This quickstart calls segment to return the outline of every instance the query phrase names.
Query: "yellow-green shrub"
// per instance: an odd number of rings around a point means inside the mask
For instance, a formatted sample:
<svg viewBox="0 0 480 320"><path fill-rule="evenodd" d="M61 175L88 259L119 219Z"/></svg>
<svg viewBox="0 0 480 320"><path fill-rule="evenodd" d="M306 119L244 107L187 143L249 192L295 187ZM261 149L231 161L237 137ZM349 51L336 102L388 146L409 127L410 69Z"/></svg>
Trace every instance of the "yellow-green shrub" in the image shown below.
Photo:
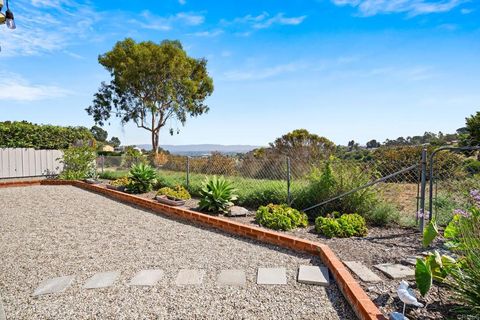
<svg viewBox="0 0 480 320"><path fill-rule="evenodd" d="M302 213L295 209L291 208L284 204L280 205L268 204L270 205L259 207L256 214L256 222L265 227L277 230L290 230L297 227L306 227L308 224L308 219L306 214Z"/></svg>
<svg viewBox="0 0 480 320"><path fill-rule="evenodd" d="M338 212L334 212L330 218L330 216L324 217L317 217L315 221L315 228L316 232L324 235L329 238L336 237L342 238L356 236L366 236L368 231L366 225L365 219L361 216L357 214L342 214L339 218L335 218L338 214Z"/></svg>
<svg viewBox="0 0 480 320"><path fill-rule="evenodd" d="M158 190L157 195L164 195L170 197L176 198L177 199L186 200L191 199L191 195L189 193L183 186L178 185L173 188L168 187L164 187Z"/></svg>

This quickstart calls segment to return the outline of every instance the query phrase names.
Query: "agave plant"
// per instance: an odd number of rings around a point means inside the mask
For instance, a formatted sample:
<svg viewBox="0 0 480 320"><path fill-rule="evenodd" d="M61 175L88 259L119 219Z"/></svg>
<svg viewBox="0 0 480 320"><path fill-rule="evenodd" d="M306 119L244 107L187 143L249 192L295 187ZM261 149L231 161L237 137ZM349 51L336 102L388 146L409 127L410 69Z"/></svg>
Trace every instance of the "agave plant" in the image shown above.
<svg viewBox="0 0 480 320"><path fill-rule="evenodd" d="M233 187L231 183L227 181L222 177L213 176L212 178L206 177L203 183L200 191L201 197L199 204L200 209L205 210L212 212L220 212L227 213L229 207L233 205L233 201L237 199L237 195L233 193L236 191Z"/></svg>
<svg viewBox="0 0 480 320"><path fill-rule="evenodd" d="M127 186L127 192L138 194L139 193L145 193L151 191L154 183L156 182L157 176L155 169L148 165L142 163L135 165L134 164L131 168L128 176L130 180L129 184Z"/></svg>

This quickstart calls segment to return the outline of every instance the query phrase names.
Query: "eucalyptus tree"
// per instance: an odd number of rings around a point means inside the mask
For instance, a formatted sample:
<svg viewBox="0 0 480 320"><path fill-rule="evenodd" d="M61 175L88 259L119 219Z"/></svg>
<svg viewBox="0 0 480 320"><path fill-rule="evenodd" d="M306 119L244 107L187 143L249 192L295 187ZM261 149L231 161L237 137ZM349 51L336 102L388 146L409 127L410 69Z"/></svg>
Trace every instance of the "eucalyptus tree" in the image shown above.
<svg viewBox="0 0 480 320"><path fill-rule="evenodd" d="M198 59L188 56L179 41L165 40L158 44L150 41L136 43L133 39L128 38L122 41L117 42L111 51L99 56L98 61L110 73L111 79L108 83L102 82L98 91L94 96L93 104L86 109L96 123L102 126L113 116L119 118L122 124L132 122L138 127L151 132L151 141L153 152L158 153L160 130L167 125L169 120L175 120L184 125L188 117L194 117L207 113L209 109L204 100L213 93L213 79L208 75L206 59L202 58ZM173 134L172 127L169 132Z"/></svg>

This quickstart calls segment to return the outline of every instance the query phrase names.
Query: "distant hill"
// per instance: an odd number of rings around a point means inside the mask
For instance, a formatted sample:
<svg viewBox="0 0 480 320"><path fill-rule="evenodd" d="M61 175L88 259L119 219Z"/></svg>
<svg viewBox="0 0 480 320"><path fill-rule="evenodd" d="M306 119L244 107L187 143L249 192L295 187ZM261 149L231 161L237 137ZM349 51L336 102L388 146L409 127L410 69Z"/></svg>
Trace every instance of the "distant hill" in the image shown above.
<svg viewBox="0 0 480 320"><path fill-rule="evenodd" d="M208 144L200 144L196 145L161 145L161 148L168 151L173 154L186 155L198 156L199 155L206 155L216 151L221 153L228 154L242 153L246 153L254 149L259 148L259 146L247 145L230 145ZM136 146L140 148L147 150L151 150L151 145L144 144Z"/></svg>

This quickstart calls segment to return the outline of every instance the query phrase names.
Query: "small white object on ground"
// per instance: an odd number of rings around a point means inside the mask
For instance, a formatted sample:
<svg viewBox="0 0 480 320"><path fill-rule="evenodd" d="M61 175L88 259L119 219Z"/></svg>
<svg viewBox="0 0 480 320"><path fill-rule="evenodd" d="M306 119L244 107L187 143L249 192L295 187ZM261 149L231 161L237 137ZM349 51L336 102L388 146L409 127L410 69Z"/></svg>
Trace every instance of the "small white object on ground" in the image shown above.
<svg viewBox="0 0 480 320"><path fill-rule="evenodd" d="M33 295L34 296L57 293L64 291L67 287L69 287L74 280L74 276L61 276L63 277L58 277L44 280L37 288L34 292Z"/></svg>
<svg viewBox="0 0 480 320"><path fill-rule="evenodd" d="M88 280L84 286L85 289L91 289L104 288L112 286L113 284L117 279L120 275L120 272L113 271L115 272L106 272L98 273L94 275Z"/></svg>
<svg viewBox="0 0 480 320"><path fill-rule="evenodd" d="M307 266L301 265L298 270L298 276L297 281L300 283L318 285L325 286L329 286L329 275L327 267L311 266Z"/></svg>
<svg viewBox="0 0 480 320"><path fill-rule="evenodd" d="M411 290L408 289L409 286L407 282L402 280L397 290L397 293L400 300L405 304L409 305L413 305L417 307L423 307L424 305L418 301L414 294Z"/></svg>
<svg viewBox="0 0 480 320"><path fill-rule="evenodd" d="M134 286L154 286L163 276L163 271L161 270L141 270L132 278L129 284L129 285Z"/></svg>
<svg viewBox="0 0 480 320"><path fill-rule="evenodd" d="M380 264L373 266L384 273L389 277L392 279L400 279L405 278L410 279L414 278L415 274L414 270L406 266L399 264L383 263L385 264Z"/></svg>
<svg viewBox="0 0 480 320"><path fill-rule="evenodd" d="M197 285L202 284L205 273L205 271L203 270L199 270L184 269L180 270L176 278L175 282L177 286L180 285Z"/></svg>
<svg viewBox="0 0 480 320"><path fill-rule="evenodd" d="M374 283L381 282L382 280L379 276L372 271L366 266L360 262L354 261L343 261L344 264L363 281L365 282L369 282Z"/></svg>
<svg viewBox="0 0 480 320"><path fill-rule="evenodd" d="M243 270L235 269L231 269L227 270L222 270L218 276L217 282L221 285L229 285L244 286L246 282L246 278L245 273Z"/></svg>
<svg viewBox="0 0 480 320"><path fill-rule="evenodd" d="M258 268L257 277L257 284L276 285L283 285L287 284L286 273L286 269L284 268Z"/></svg>

